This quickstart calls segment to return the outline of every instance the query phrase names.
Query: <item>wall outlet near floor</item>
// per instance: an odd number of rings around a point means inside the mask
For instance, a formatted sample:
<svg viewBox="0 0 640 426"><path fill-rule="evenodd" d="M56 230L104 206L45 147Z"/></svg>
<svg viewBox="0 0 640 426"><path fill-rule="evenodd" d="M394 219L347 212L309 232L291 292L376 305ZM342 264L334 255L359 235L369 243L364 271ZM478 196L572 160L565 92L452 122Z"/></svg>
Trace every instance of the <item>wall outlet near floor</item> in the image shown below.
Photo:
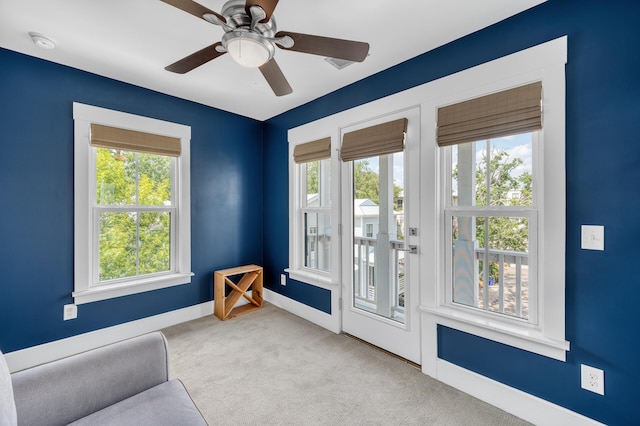
<svg viewBox="0 0 640 426"><path fill-rule="evenodd" d="M68 304L63 306L63 319L64 321L74 319L78 318L77 317L77 305L73 304Z"/></svg>
<svg viewBox="0 0 640 426"><path fill-rule="evenodd" d="M604 396L604 370L599 369L582 364L581 367L581 386L582 388L599 394Z"/></svg>
<svg viewBox="0 0 640 426"><path fill-rule="evenodd" d="M286 286L287 284L287 278L285 274L281 274L281 279L280 283L282 286Z"/></svg>

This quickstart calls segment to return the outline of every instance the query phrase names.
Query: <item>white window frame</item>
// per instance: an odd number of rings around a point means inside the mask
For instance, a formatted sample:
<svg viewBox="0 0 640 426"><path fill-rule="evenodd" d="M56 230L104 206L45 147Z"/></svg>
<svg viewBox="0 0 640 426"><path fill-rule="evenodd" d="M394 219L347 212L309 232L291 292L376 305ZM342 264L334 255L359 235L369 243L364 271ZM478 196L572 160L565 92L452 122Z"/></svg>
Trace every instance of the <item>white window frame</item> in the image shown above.
<svg viewBox="0 0 640 426"><path fill-rule="evenodd" d="M73 103L74 131L74 290L72 294L75 304L82 304L179 285L191 283L191 271L190 188L190 149L191 127L150 118L78 103ZM112 283L98 283L99 248L97 244L98 226L97 216L93 212L96 205L96 168L95 163L96 149L90 146L90 127L91 123L179 138L181 146L181 155L175 159L175 170L172 200L175 210L172 214L172 249L171 270L165 273L116 280Z"/></svg>
<svg viewBox="0 0 640 426"><path fill-rule="evenodd" d="M330 206L319 208L309 208L305 207L303 198L304 194L303 187L302 170L306 163L295 164L293 154L294 150L297 145L329 136L326 129L311 125L289 133L289 266L285 271L295 280L326 289L335 289L339 284L340 264L340 244L339 240L340 220L339 216L340 210L340 172L337 142L337 130L331 131L330 185ZM326 272L305 267L304 262L305 250L303 212L317 212L330 212L331 230L330 257L330 271Z"/></svg>
<svg viewBox="0 0 640 426"><path fill-rule="evenodd" d="M340 135L334 129L354 121L354 112L377 111L369 116L384 115L389 112L419 106L421 117L420 171L410 178L420 183L420 218L421 246L419 250L422 371L438 378L438 326L445 326L548 357L564 361L570 345L565 339L565 239L566 232L565 145L565 65L567 61L567 37L564 36L389 96L355 108L289 130L290 271L293 278L302 277L296 266L296 220L295 209L298 177L293 161L293 147L297 144L325 137L332 131L332 159L337 165L332 171L332 181L337 184L341 180L337 153ZM543 132L538 154L542 159L543 173L539 173L535 185L544 189L538 205L542 212L536 220L542 236L538 238L539 317L536 325L520 324L516 321L501 321L467 312L447 303L445 284L444 224L442 198L442 158L436 143L437 108L525 84L535 81L543 81ZM337 210L338 217L331 216L335 236L341 207L335 205L340 188L332 188L332 212ZM340 276L336 270L340 258L337 250L332 250L338 261L333 263L332 280L337 285ZM339 310L337 290L332 302L332 309ZM311 278L303 282L326 282L326 280ZM349 200L342 200L343 206L348 205Z"/></svg>
<svg viewBox="0 0 640 426"><path fill-rule="evenodd" d="M566 353L569 349L569 342L565 340L565 236L566 232L565 147L565 67L567 56L567 38L563 37L432 82L432 97L427 108L432 115L426 121L431 130L426 132L433 135L433 149L423 160L422 168L432 167L435 171L432 199L437 200L437 207L428 214L437 237L432 251L433 256L424 262L425 267L435 270L434 283L427 293L421 310L425 313L424 324L427 335L422 338L437 340L437 326L442 325L562 361L566 361ZM437 148L435 143L437 108L523 85L536 81L543 81L543 128L538 134L537 150L534 154L534 190L537 194L537 228L529 231L537 233L537 292L538 315L533 315L534 321L525 321L454 304L449 296L446 244L446 181L446 161L450 161L447 148ZM426 343L423 348L425 359L437 359L437 344ZM426 361L428 365L423 364L423 371L435 375L435 362ZM428 206L422 208L429 212Z"/></svg>

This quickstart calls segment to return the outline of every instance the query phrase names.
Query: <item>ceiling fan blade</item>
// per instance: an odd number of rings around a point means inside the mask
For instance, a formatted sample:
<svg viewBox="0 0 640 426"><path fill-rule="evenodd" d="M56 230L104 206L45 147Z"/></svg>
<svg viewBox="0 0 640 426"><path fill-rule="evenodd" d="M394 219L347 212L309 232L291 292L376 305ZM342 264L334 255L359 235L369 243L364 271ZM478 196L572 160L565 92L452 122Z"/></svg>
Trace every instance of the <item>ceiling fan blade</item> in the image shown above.
<svg viewBox="0 0 640 426"><path fill-rule="evenodd" d="M221 52L215 49L222 44L218 42L210 46L204 48L172 64L166 67L165 70L180 74L183 74L192 70L226 53L225 50Z"/></svg>
<svg viewBox="0 0 640 426"><path fill-rule="evenodd" d="M285 77L280 68L274 59L271 60L259 67L259 69L276 95L277 96L281 96L286 95L292 93L292 89L289 84Z"/></svg>
<svg viewBox="0 0 640 426"><path fill-rule="evenodd" d="M226 19L221 15L191 0L160 0L166 3L202 19L205 14L211 14L217 16L222 22L226 23Z"/></svg>
<svg viewBox="0 0 640 426"><path fill-rule="evenodd" d="M273 12L279 0L247 0L245 6L245 10L250 16L250 6L258 6L262 8L266 14L266 17L259 22L266 23L270 19Z"/></svg>
<svg viewBox="0 0 640 426"><path fill-rule="evenodd" d="M363 62L369 52L369 44L364 42L353 41L326 37L283 31L276 33L276 37L290 36L294 42L293 46L288 48L277 45L282 49L295 51L346 60L356 62Z"/></svg>

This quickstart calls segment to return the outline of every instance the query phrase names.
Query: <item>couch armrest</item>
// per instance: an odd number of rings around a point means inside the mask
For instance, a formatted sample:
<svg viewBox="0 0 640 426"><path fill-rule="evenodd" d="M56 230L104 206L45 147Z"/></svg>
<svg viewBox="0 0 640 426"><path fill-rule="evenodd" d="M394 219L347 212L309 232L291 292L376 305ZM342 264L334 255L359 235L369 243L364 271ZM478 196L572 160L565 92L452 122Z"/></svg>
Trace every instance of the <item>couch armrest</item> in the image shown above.
<svg viewBox="0 0 640 426"><path fill-rule="evenodd" d="M19 424L32 425L64 425L132 396L168 380L168 352L166 339L161 332L154 332L75 355L12 374L12 380Z"/></svg>

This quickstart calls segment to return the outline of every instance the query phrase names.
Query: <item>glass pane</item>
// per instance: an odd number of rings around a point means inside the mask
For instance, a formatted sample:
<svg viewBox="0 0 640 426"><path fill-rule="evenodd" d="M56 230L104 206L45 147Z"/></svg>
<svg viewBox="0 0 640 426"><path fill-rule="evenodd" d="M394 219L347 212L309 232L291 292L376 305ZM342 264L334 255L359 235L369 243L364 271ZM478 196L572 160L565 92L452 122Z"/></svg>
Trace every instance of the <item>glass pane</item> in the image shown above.
<svg viewBox="0 0 640 426"><path fill-rule="evenodd" d="M490 171L490 206L532 206L532 133L528 133L500 138L492 139L490 145L491 152Z"/></svg>
<svg viewBox="0 0 640 426"><path fill-rule="evenodd" d="M98 205L131 205L136 203L136 187L135 178L136 174L135 159L135 153L112 149L100 148L96 148L96 200Z"/></svg>
<svg viewBox="0 0 640 426"><path fill-rule="evenodd" d="M319 161L320 173L320 207L331 207L330 199L331 201L331 164L329 159Z"/></svg>
<svg viewBox="0 0 640 426"><path fill-rule="evenodd" d="M405 319L405 267L404 234L404 153L374 157L354 161L353 166L354 198L353 229L354 247L353 306L360 309L403 323Z"/></svg>
<svg viewBox="0 0 640 426"><path fill-rule="evenodd" d="M304 267L311 268L326 272L330 272L330 262L331 258L330 253L331 231L330 222L330 212L304 212L304 218L305 240L305 256Z"/></svg>
<svg viewBox="0 0 640 426"><path fill-rule="evenodd" d="M99 218L99 280L102 281L120 278L135 276L136 272L137 249L136 244L136 213L124 212L102 212Z"/></svg>
<svg viewBox="0 0 640 426"><path fill-rule="evenodd" d="M306 196L303 200L303 207L330 207L330 159L317 161L307 162L301 166L304 174L303 178L306 183Z"/></svg>
<svg viewBox="0 0 640 426"><path fill-rule="evenodd" d="M157 205L171 206L171 185L172 169L171 165L172 157L150 154L140 153L137 155L138 167L138 196L140 205Z"/></svg>
<svg viewBox="0 0 640 426"><path fill-rule="evenodd" d="M302 171L306 175L302 177L306 182L306 196L303 200L303 206L312 207L320 207L319 173L319 161L313 161L302 164Z"/></svg>
<svg viewBox="0 0 640 426"><path fill-rule="evenodd" d="M139 237L139 274L147 274L166 271L169 271L171 267L170 257L171 253L170 235L171 231L171 216L169 212L146 212L138 214L140 218Z"/></svg>
<svg viewBox="0 0 640 426"><path fill-rule="evenodd" d="M528 319L528 310L529 279L528 275L529 259L528 248L529 234L528 219L524 217L473 217L453 216L452 221L453 250L452 254L453 302L507 315Z"/></svg>
<svg viewBox="0 0 640 426"><path fill-rule="evenodd" d="M533 191L532 182L533 172L532 165L533 139L534 133L528 133L482 141L452 146L452 180L451 185L452 191L451 206L529 206L533 204ZM487 180L487 170L490 176Z"/></svg>

